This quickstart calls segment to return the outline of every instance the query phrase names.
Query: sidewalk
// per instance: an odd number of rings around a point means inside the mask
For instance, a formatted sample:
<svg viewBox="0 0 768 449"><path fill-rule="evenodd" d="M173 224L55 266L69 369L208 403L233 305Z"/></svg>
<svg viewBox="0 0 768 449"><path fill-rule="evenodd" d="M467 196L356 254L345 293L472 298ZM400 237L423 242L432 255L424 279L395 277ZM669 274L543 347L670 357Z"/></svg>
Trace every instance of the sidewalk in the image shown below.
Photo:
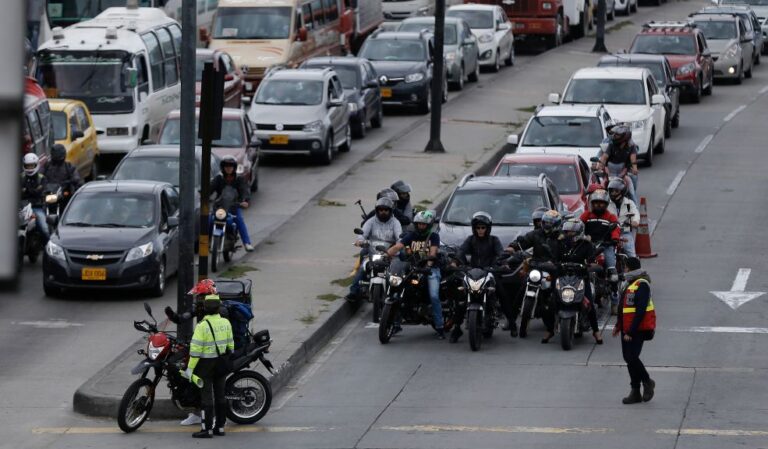
<svg viewBox="0 0 768 449"><path fill-rule="evenodd" d="M412 201L414 205L432 209L446 199L462 175L469 172L484 173L493 168L504 151L506 136L512 132L520 132L535 106L545 101L549 92L560 91L574 70L595 64L600 55L590 53L594 40L588 37L531 59L523 65L505 69L492 80L483 76L477 85L469 84L461 94L444 106L442 139L446 154L427 154L423 152L429 136L429 121L414 117L419 123L408 132L387 142L377 151L342 175L315 200L269 232L263 232L257 250L236 263L230 271L240 271L254 282L254 329L269 328L274 342L269 358L279 370L271 382L275 392L287 383L292 375L325 345L354 312L353 307L340 298L346 294L346 280L357 256L352 230L360 224L360 209L353 203L360 198L368 210L372 207L376 192L398 179L404 179L413 186ZM129 370L141 360L135 351L144 345L138 342L80 387L73 398L75 411L89 415L114 416L123 392L135 378ZM610 22L609 27L618 27L617 31L607 34L607 44L612 51L627 46L641 24L657 10L678 17L692 8L690 2L671 2L661 9L643 8L639 14ZM165 387L162 383L152 414L153 419L177 418L185 415L170 404Z"/></svg>

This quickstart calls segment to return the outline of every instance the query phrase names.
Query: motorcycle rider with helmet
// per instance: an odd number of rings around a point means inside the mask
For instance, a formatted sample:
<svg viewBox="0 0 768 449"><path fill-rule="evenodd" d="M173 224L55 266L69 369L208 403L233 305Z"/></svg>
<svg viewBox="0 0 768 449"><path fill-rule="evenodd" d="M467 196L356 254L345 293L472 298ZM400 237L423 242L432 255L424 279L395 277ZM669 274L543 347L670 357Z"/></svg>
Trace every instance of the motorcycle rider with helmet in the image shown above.
<svg viewBox="0 0 768 449"><path fill-rule="evenodd" d="M631 182L627 184L627 193L631 199L636 201L637 197L636 194L638 179L638 170L637 159L638 149L636 144L631 140L632 134L630 126L626 124L619 124L611 128L609 134L609 142L600 156L600 160L598 163L598 170L603 169L608 176L619 177L623 177L623 173L625 169Z"/></svg>
<svg viewBox="0 0 768 449"><path fill-rule="evenodd" d="M395 244L402 233L401 223L393 216L394 204L390 198L382 197L377 200L374 215L365 222L362 228L363 233L358 238L354 244L360 248L365 240L380 242L386 242L389 247ZM347 294L345 299L349 301L355 301L361 298L360 283L365 274L364 267L361 263ZM362 248L360 252L361 259L369 254L369 248Z"/></svg>
<svg viewBox="0 0 768 449"><path fill-rule="evenodd" d="M215 176L210 185L211 189L212 197L220 198L225 188L228 187L236 189L238 196L238 202L234 216L234 221L237 226L243 244L246 251L250 252L254 250L241 210L249 208L250 192L247 182L245 178L236 174L237 162L233 156L228 155L223 157L220 163L220 173ZM209 228L212 228L213 220L209 220ZM209 229L209 234L211 233L211 229Z"/></svg>
<svg viewBox="0 0 768 449"><path fill-rule="evenodd" d="M39 170L39 157L33 153L27 153L23 158L23 171L20 178L21 186L21 201L27 201L31 204L33 212L36 218L35 223L37 229L43 236L44 244L48 241L50 235L45 213L44 204L43 191L48 179Z"/></svg>
<svg viewBox="0 0 768 449"><path fill-rule="evenodd" d="M65 147L61 144L55 144L51 147L50 154L50 158L46 164L41 170L41 173L47 178L47 182L59 185L62 189L65 200L63 204L66 204L73 193L82 186L82 181L76 168L70 163L66 161L67 152Z"/></svg>
<svg viewBox="0 0 768 449"><path fill-rule="evenodd" d="M594 256L595 249L592 243L584 234L585 225L579 218L573 218L564 222L561 234L558 239L558 247L557 251L558 263L577 263L588 267ZM603 342L598 325L597 315L595 305L596 303L592 293L591 284L588 271L585 270L583 279L584 285L584 295L591 303L587 312L590 325L593 332L593 336L597 344L603 344ZM550 336L546 340L548 341L554 334L554 314L547 318L553 320L546 326L550 332Z"/></svg>
<svg viewBox="0 0 768 449"><path fill-rule="evenodd" d="M621 225L621 237L623 241L623 249L628 257L636 257L635 246L635 235L636 231L639 226L639 212L635 202L630 199L626 196L626 186L623 180L619 178L614 178L609 182L608 189L609 195L611 200L608 206L608 211L617 216L618 220Z"/></svg>
<svg viewBox="0 0 768 449"><path fill-rule="evenodd" d="M400 223L401 227L405 227L411 224L412 216L405 215L402 210L401 210L396 207L399 197L397 193L392 188L387 188L378 192L376 198L377 201L382 198L387 198L391 200L393 205L392 214ZM366 219L367 220L371 218L376 214L376 210L374 209L367 214Z"/></svg>
<svg viewBox="0 0 768 449"><path fill-rule="evenodd" d="M541 227L541 223L544 213L546 213L549 209L545 207L542 206L535 209L532 214L532 222L534 227L534 231L536 229L540 229Z"/></svg>
<svg viewBox="0 0 768 449"><path fill-rule="evenodd" d="M398 196L395 206L397 210L410 220L413 220L414 215L413 208L410 202L410 193L412 189L410 185L402 180L398 180L391 185L390 188L395 191Z"/></svg>
<svg viewBox="0 0 768 449"><path fill-rule="evenodd" d="M604 190L600 189L592 193L589 198L590 209L582 213L579 218L585 225L585 232L591 239L593 244L597 245L603 242L604 248L603 253L605 261L605 267L609 280L613 283L618 282L618 274L616 268L616 253L615 247L621 238L620 227L616 226L609 233L606 228L613 224L618 225L618 219L615 215L608 211L608 205L610 201L609 193ZM612 304L611 306L612 314L616 313L618 301L618 295L614 292L611 300Z"/></svg>
<svg viewBox="0 0 768 449"><path fill-rule="evenodd" d="M418 254L422 260L427 260L426 265L430 270L428 278L428 287L433 316L433 325L436 330L438 339L445 339L442 309L439 295L441 274L437 259L440 242L439 234L433 230L435 218L434 212L428 210L418 212L413 218L414 230L406 233L396 244L389 248L387 252L390 258L398 254L402 249L406 248L406 252L412 254ZM395 331L401 331L400 325L395 325Z"/></svg>

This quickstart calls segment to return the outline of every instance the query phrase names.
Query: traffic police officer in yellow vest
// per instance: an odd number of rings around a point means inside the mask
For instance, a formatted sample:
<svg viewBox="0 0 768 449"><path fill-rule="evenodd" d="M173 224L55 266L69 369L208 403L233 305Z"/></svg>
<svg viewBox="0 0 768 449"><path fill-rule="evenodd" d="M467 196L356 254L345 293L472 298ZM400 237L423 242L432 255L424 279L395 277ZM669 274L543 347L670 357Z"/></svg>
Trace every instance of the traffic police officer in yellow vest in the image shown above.
<svg viewBox="0 0 768 449"><path fill-rule="evenodd" d="M186 378L193 379L193 374L202 379L202 431L193 434L193 438L212 438L211 432L218 436L223 436L226 416L225 382L227 373L221 374L224 369L224 362L223 357L234 351L234 341L230 322L219 314L221 301L218 295L206 295L204 302L205 317L196 325L190 345L190 359L185 374ZM214 403L215 405L215 428L214 425Z"/></svg>

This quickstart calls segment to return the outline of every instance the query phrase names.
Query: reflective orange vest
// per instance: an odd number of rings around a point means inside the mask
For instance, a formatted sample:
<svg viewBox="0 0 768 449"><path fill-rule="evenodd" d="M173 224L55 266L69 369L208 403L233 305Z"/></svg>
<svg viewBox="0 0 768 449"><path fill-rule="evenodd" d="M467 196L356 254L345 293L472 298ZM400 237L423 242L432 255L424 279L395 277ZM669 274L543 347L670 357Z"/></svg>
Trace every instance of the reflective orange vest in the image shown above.
<svg viewBox="0 0 768 449"><path fill-rule="evenodd" d="M634 296L639 287L641 282L647 283L650 288L650 283L644 279L637 279L626 289L622 303L622 315L623 313L622 330L627 333L631 328L634 317L636 312L636 308L634 302ZM639 325L637 330L642 331L646 331L655 330L656 324L656 317L654 305L652 299L649 297L645 313Z"/></svg>

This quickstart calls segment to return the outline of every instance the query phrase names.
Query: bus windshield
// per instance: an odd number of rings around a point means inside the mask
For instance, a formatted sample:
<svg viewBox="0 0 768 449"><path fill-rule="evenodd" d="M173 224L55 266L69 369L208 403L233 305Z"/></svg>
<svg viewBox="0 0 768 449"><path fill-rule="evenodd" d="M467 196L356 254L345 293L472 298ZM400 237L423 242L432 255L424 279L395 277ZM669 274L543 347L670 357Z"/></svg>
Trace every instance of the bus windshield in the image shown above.
<svg viewBox="0 0 768 449"><path fill-rule="evenodd" d="M213 38L220 39L289 39L291 29L291 7L224 7L218 9L213 24Z"/></svg>
<svg viewBox="0 0 768 449"><path fill-rule="evenodd" d="M126 0L47 0L47 13L51 28L57 26L66 27L79 22L93 18L109 7L126 7ZM139 7L161 6L166 2L163 0L139 0Z"/></svg>
<svg viewBox="0 0 768 449"><path fill-rule="evenodd" d="M69 98L83 101L94 114L107 113L108 114L133 112L133 90L128 85L126 70L130 65L130 55L125 51L61 51L43 50L39 56L39 72L42 85L49 97Z"/></svg>

